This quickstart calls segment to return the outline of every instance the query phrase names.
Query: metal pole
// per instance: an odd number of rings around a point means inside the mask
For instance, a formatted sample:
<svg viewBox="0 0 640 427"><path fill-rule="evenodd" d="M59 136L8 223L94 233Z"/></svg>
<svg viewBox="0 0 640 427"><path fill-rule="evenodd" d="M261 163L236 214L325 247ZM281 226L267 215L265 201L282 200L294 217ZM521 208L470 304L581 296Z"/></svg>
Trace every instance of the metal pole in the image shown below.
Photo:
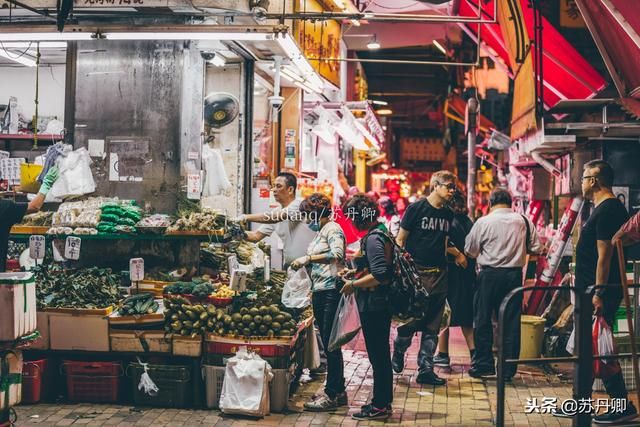
<svg viewBox="0 0 640 427"><path fill-rule="evenodd" d="M623 246L620 239L616 243L617 254L621 278L621 282L628 326L630 336L632 357L632 365L636 388L636 394L639 402L640 400L640 387L637 386L640 384L640 374L638 366L638 357L636 345L636 339L631 311L632 309L630 300L628 284L627 281Z"/></svg>
<svg viewBox="0 0 640 427"><path fill-rule="evenodd" d="M592 299L590 290L582 290L576 289L575 296L574 323L576 331L575 336L575 348L578 352L578 363L576 367L576 374L574 378L573 393L574 397L577 401L590 398L593 380L593 363L591 322L593 309L592 303ZM573 427L591 426L591 414L587 413L578 413L573 418Z"/></svg>
<svg viewBox="0 0 640 427"><path fill-rule="evenodd" d="M475 220L475 195L476 173L476 161L475 157L476 141L476 124L478 109L478 100L474 97L469 100L467 106L466 128L467 132L468 167L467 178L467 204L469 211L469 216Z"/></svg>

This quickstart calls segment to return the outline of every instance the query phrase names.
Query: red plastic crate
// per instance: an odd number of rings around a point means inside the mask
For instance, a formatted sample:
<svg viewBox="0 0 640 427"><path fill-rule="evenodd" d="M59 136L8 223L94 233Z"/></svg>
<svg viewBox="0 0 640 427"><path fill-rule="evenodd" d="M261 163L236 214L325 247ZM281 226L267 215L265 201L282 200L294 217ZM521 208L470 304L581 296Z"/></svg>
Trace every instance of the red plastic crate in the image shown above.
<svg viewBox="0 0 640 427"><path fill-rule="evenodd" d="M42 392L46 367L47 369L47 359L40 359L42 360L26 361L23 363L22 382L22 403L32 404L34 403L38 403L41 399Z"/></svg>
<svg viewBox="0 0 640 427"><path fill-rule="evenodd" d="M264 339L248 337L233 338L210 335L206 338L205 345L205 352L209 354L235 354L241 346L246 346L248 351L252 351L261 356L268 357L289 356L292 352L296 343L297 335L288 339Z"/></svg>
<svg viewBox="0 0 640 427"><path fill-rule="evenodd" d="M119 396L120 380L123 375L123 369L120 362L90 362L64 361L63 366L66 376L68 397L70 401L81 402L92 402L96 403L105 402L117 402Z"/></svg>

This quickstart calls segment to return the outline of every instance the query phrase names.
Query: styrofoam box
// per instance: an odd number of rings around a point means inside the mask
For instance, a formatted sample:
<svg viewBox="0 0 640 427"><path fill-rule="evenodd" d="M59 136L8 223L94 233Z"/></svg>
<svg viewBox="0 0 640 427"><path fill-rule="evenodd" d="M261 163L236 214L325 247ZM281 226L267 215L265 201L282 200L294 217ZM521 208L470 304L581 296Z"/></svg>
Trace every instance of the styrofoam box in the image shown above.
<svg viewBox="0 0 640 427"><path fill-rule="evenodd" d="M35 281L32 273L0 273L0 313L2 313L2 320L0 323L0 341L13 341L22 336L32 333L36 328L36 296Z"/></svg>
<svg viewBox="0 0 640 427"><path fill-rule="evenodd" d="M21 380L19 381L11 381L6 392L0 389L0 411L7 409L19 404L21 402L22 384ZM4 357L8 360L10 378L21 378L22 374L23 362L22 352L17 350L15 351L6 353ZM4 407L6 398L5 393L9 392L8 401L8 408ZM5 362L0 358L0 364Z"/></svg>

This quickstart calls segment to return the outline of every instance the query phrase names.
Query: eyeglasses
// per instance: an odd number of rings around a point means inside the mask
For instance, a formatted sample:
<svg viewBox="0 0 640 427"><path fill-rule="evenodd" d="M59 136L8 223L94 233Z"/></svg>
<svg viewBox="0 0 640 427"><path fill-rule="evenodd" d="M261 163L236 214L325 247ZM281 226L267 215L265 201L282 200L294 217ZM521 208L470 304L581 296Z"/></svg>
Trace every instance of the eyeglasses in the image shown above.
<svg viewBox="0 0 640 427"><path fill-rule="evenodd" d="M440 185L445 187L449 190L456 190L457 188L457 187L454 183L450 183L448 184L440 184Z"/></svg>
<svg viewBox="0 0 640 427"><path fill-rule="evenodd" d="M597 176L584 176L582 177L581 178L581 182L583 182L587 179L588 179L592 178L597 179Z"/></svg>

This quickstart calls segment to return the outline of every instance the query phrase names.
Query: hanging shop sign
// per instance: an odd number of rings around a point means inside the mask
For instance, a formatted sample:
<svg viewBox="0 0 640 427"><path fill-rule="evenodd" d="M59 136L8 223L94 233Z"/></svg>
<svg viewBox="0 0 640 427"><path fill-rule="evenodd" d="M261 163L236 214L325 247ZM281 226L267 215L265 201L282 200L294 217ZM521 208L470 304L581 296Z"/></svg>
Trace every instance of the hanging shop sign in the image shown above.
<svg viewBox="0 0 640 427"><path fill-rule="evenodd" d="M340 88L340 61L331 60L330 59L340 59L341 24L333 20L322 20L312 21L302 20L297 23L295 29L298 41L305 56L320 75L336 86ZM325 10L317 0L298 0L296 3L296 12L322 12Z"/></svg>
<svg viewBox="0 0 640 427"><path fill-rule="evenodd" d="M202 176L200 172L195 174L188 174L187 179L187 198L193 200L200 200L202 191Z"/></svg>
<svg viewBox="0 0 640 427"><path fill-rule="evenodd" d="M355 73L353 81L354 97L353 101L364 101L368 99L368 84L364 70L363 66L359 63L350 63L355 65Z"/></svg>
<svg viewBox="0 0 640 427"><path fill-rule="evenodd" d="M296 167L296 131L293 129L286 129L285 134L284 140L285 144L285 150L284 167L292 169Z"/></svg>

